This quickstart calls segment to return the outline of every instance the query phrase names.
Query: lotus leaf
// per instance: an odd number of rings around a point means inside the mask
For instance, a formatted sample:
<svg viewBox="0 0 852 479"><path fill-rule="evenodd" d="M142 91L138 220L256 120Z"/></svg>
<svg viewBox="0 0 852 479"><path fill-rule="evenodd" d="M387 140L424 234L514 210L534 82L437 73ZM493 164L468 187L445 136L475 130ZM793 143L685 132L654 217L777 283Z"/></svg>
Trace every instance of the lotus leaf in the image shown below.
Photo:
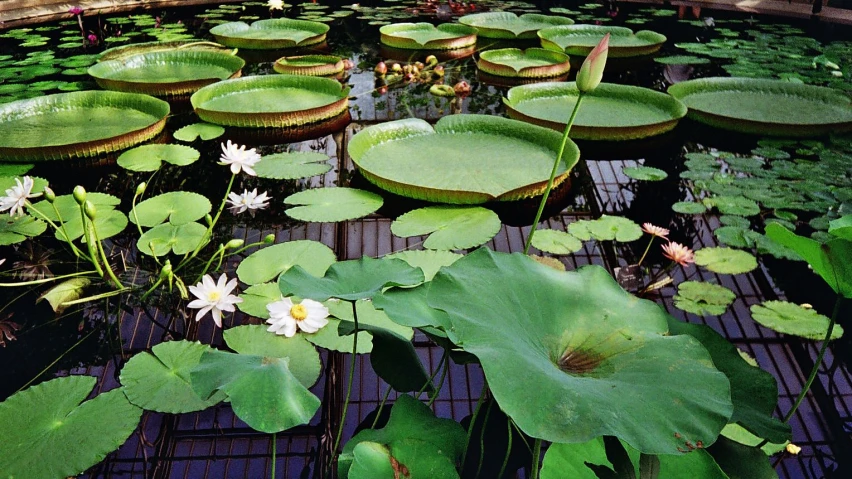
<svg viewBox="0 0 852 479"><path fill-rule="evenodd" d="M169 144L153 144L140 146L124 152L118 157L117 162L118 165L130 171L145 172L155 171L160 168L163 162L179 166L183 166L191 164L200 159L200 152L190 147L181 145Z"/></svg>
<svg viewBox="0 0 852 479"><path fill-rule="evenodd" d="M136 405L147 410L168 413L184 413L203 410L222 401L225 397L223 393L216 394L205 400L200 398L193 390L190 381L190 370L197 366L203 353L211 348L198 342L180 341L171 341L155 345L150 352L141 352L132 357L122 368L120 379L129 400Z"/></svg>
<svg viewBox="0 0 852 479"><path fill-rule="evenodd" d="M542 251L553 254L562 255L566 255L571 254L582 249L583 243L576 237L571 234L561 231L547 229L543 230L537 230L533 237L532 246Z"/></svg>
<svg viewBox="0 0 852 479"><path fill-rule="evenodd" d="M181 128L175 131L173 135L175 139L182 141L189 142L193 141L199 137L203 140L209 140L217 138L224 134L225 130L222 126L201 122L203 123L195 123Z"/></svg>
<svg viewBox="0 0 852 479"><path fill-rule="evenodd" d="M329 318L331 323L317 333L305 337L315 345L340 352L352 352L353 339L350 337L353 331L354 319L352 303L335 299L324 302L333 318ZM378 310L367 300L359 300L354 303L357 309L359 326L358 349L358 354L369 353L373 348L372 334L360 328L363 324L389 331L409 342L414 334L410 327L396 324L383 312ZM420 386L425 382L421 381ZM333 325L331 321L336 321Z"/></svg>
<svg viewBox="0 0 852 479"><path fill-rule="evenodd" d="M448 251L436 250L408 250L395 253L385 256L386 259L400 259L406 262L413 267L418 267L423 271L426 281L430 281L438 271L442 267L450 265L462 257L462 255Z"/></svg>
<svg viewBox="0 0 852 479"><path fill-rule="evenodd" d="M283 299L276 283L268 282L252 285L241 292L239 296L243 301L236 305L239 310L246 314L262 319L269 319L269 313L266 306L271 303Z"/></svg>
<svg viewBox="0 0 852 479"><path fill-rule="evenodd" d="M748 446L755 447L762 443L763 439L753 434L738 424L733 423L727 425L722 431L723 436L737 443ZM776 443L768 442L760 448L766 455L770 456L775 454L784 450L786 446L791 441L785 441L782 443Z"/></svg>
<svg viewBox="0 0 852 479"><path fill-rule="evenodd" d="M846 215L838 219L830 221L828 232L832 235L852 242L852 215ZM779 215L777 211L775 215ZM796 220L795 216L792 220Z"/></svg>
<svg viewBox="0 0 852 479"><path fill-rule="evenodd" d="M672 205L672 210L678 213L685 214L701 214L707 211L706 205L696 202L677 202Z"/></svg>
<svg viewBox="0 0 852 479"><path fill-rule="evenodd" d="M489 74L504 77L535 78L543 78L556 77L567 74L570 69L569 56L562 53L539 48L530 48L524 51L516 48L506 48L508 49L489 50L481 53L477 66L480 71Z"/></svg>
<svg viewBox="0 0 852 479"><path fill-rule="evenodd" d="M223 337L228 347L240 354L253 355L274 358L287 358L287 365L292 374L308 389L315 384L321 373L321 363L319 355L314 346L305 339L305 335L299 334L289 338L268 332L266 326L260 325L246 325L228 329L223 332Z"/></svg>
<svg viewBox="0 0 852 479"><path fill-rule="evenodd" d="M459 23L473 27L477 29L479 36L486 38L509 39L536 39L536 33L541 29L558 25L571 25L575 22L569 18L530 13L523 14L519 16L511 12L486 12L466 15L458 19Z"/></svg>
<svg viewBox="0 0 852 479"><path fill-rule="evenodd" d="M599 219L593 220L581 220L571 223L568 227L568 232L575 237L581 240L586 241L592 239L599 241L609 241L628 242L638 240L642 235L642 231L640 226L631 220L623 217L603 215Z"/></svg>
<svg viewBox="0 0 852 479"><path fill-rule="evenodd" d="M602 267L588 266L573 272L558 272L519 254L505 254L479 249L440 271L430 283L427 305L447 312L463 349L479 358L493 394L502 410L528 435L554 442L583 442L604 434L617 436L643 452L651 454L676 454L685 441L712 443L732 414L729 381L714 367L709 354L696 340L686 336L668 336L667 315L655 304L626 294Z"/></svg>
<svg viewBox="0 0 852 479"><path fill-rule="evenodd" d="M395 478L400 476L399 466L395 469L392 464L392 457L389 449L383 445L373 442L366 441L356 445L351 454L349 469L344 477L352 479L372 479Z"/></svg>
<svg viewBox="0 0 852 479"><path fill-rule="evenodd" d="M326 271L336 260L334 252L324 244L315 241L305 240L295 240L264 248L251 254L240 263L236 271L237 275L242 282L251 285L263 283L275 279L282 273L297 265L303 268L310 274L314 276L323 276Z"/></svg>
<svg viewBox="0 0 852 479"><path fill-rule="evenodd" d="M399 259L375 259L365 256L360 259L338 262L331 265L323 277L314 276L297 264L279 276L279 286L284 296L294 295L319 301L325 301L332 297L349 301L370 298L387 286L412 286L424 282L424 276L422 271Z"/></svg>
<svg viewBox="0 0 852 479"><path fill-rule="evenodd" d="M631 29L624 27L589 25L566 25L542 29L537 34L544 48L562 52L576 56L587 56L607 33L611 35L608 48L608 56L612 58L631 57L651 54L657 52L666 40L665 36L652 31L644 30L634 33Z"/></svg>
<svg viewBox="0 0 852 479"><path fill-rule="evenodd" d="M211 211L212 205L206 197L196 193L180 191L175 191L162 194L148 199L136 205L135 211L131 211L130 220L134 223L144 227L154 227L167 221L171 224L177 226L192 222L202 218Z"/></svg>
<svg viewBox="0 0 852 479"><path fill-rule="evenodd" d="M169 223L160 224L142 234L137 241L137 249L146 254L156 256L162 256L172 252L177 255L183 255L191 252L204 240L207 233L207 228L199 223L190 222L182 225L176 225Z"/></svg>
<svg viewBox="0 0 852 479"><path fill-rule="evenodd" d="M476 43L477 33L476 29L465 25L446 23L435 26L430 23L423 22L419 23L398 23L380 26L381 43L395 48L408 49L420 49L449 50L470 47Z"/></svg>
<svg viewBox="0 0 852 479"><path fill-rule="evenodd" d="M44 232L47 227L47 223L29 216L11 216L3 214L0 218L0 245L8 245L18 243L23 241L30 237L38 236Z"/></svg>
<svg viewBox="0 0 852 479"><path fill-rule="evenodd" d="M263 157L261 161L256 164L254 168L259 178L282 179L290 180L310 177L324 174L331 170L332 166L328 163L329 157L324 154L313 152L290 152L268 155Z"/></svg>
<svg viewBox="0 0 852 479"><path fill-rule="evenodd" d="M700 316L707 315L721 315L736 298L736 294L727 288L707 282L686 281L678 285L678 294L674 296L674 304L677 308Z"/></svg>
<svg viewBox="0 0 852 479"><path fill-rule="evenodd" d="M560 479L568 477L575 479L596 479L600 477L587 465L603 466L612 471L614 467L607 457L603 437L597 437L586 442L570 444L551 444L544 456L540 473L540 479Z"/></svg>
<svg viewBox="0 0 852 479"><path fill-rule="evenodd" d="M119 447L132 433L138 425L142 410L131 404L120 388L99 395L93 399L84 401L97 382L96 377L84 376L71 376L50 380L17 393L0 403L0 420L5 432L0 448L3 459L0 463L0 477L43 477L58 478L78 475L104 459L106 455Z"/></svg>
<svg viewBox="0 0 852 479"><path fill-rule="evenodd" d="M311 222L339 222L364 217L378 210L383 205L383 199L377 194L367 191L343 187L325 188L308 190L293 194L284 199L284 203L290 205L299 205L284 211L289 217L302 221Z"/></svg>
<svg viewBox="0 0 852 479"><path fill-rule="evenodd" d="M752 318L763 326L778 332L814 340L821 340L825 338L830 321L828 317L818 314L815 310L784 301L767 301L761 304L751 305ZM839 339L843 334L843 328L839 325L834 325L830 340Z"/></svg>
<svg viewBox="0 0 852 479"><path fill-rule="evenodd" d="M755 447L750 447L737 443L721 436L718 441L706 451L714 458L716 463L730 479L778 479L778 474L770 464L768 457L763 451Z"/></svg>
<svg viewBox="0 0 852 479"><path fill-rule="evenodd" d="M427 327L439 328L451 334L452 325L446 312L430 307L426 302L431 281L414 288L393 288L376 295L373 299L374 306L384 311L395 323L406 326L420 328Z"/></svg>
<svg viewBox="0 0 852 479"><path fill-rule="evenodd" d="M394 235L402 237L429 235L423 244L424 248L440 250L455 250L476 247L488 241L495 236L502 226L499 218L493 211L480 207L438 206L432 206L411 211L397 218L391 225L391 230Z"/></svg>
<svg viewBox="0 0 852 479"><path fill-rule="evenodd" d="M245 49L280 49L311 45L322 42L326 37L329 27L322 23L310 21L281 18L260 20L249 25L243 22L232 22L221 24L211 28L210 33L218 43L231 47Z"/></svg>
<svg viewBox="0 0 852 479"><path fill-rule="evenodd" d="M625 167L622 169L622 173L629 177L637 180L652 181L660 181L667 178L668 174L663 170L657 168L642 166L638 166L636 167Z"/></svg>
<svg viewBox="0 0 852 479"><path fill-rule="evenodd" d="M748 252L721 247L710 247L708 248L703 248L695 252L694 258L697 265L702 266L710 271L721 274L740 274L749 272L757 268L757 262L755 257Z"/></svg>
<svg viewBox="0 0 852 479"><path fill-rule="evenodd" d="M36 303L46 299L56 313L61 313L68 307L62 303L73 301L82 297L83 290L91 284L91 279L83 277L77 277L68 279L54 286L38 297Z"/></svg>
<svg viewBox="0 0 852 479"><path fill-rule="evenodd" d="M306 75L313 76L326 76L338 74L344 70L344 66L343 61L340 57L331 55L303 55L299 56L282 57L274 63L273 67L276 72L284 74Z"/></svg>
<svg viewBox="0 0 852 479"><path fill-rule="evenodd" d="M510 200L531 197L543 193L561 142L561 135L550 130L516 121L492 116L467 114L442 117L433 127L421 119L398 120L368 127L356 134L349 143L348 152L364 177L384 189L411 198L454 204L476 204L494 200ZM556 185L568 179L570 169L579 161L579 149L569 140L562 158L563 162L557 171Z"/></svg>

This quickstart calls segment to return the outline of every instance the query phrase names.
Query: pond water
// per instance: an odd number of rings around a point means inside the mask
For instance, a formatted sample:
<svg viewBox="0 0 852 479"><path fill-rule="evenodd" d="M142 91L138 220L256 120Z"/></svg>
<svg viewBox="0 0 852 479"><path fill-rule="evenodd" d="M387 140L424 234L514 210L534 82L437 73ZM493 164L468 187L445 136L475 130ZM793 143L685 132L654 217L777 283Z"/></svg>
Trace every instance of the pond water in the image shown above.
<svg viewBox="0 0 852 479"><path fill-rule="evenodd" d="M448 53L439 56L445 86L465 81L472 85L470 95L446 98L428 92L435 81L387 84L372 72L378 62L426 61L425 56L380 45L378 28L391 22L449 20L498 7L515 13L541 12L567 16L579 22L664 32L668 39L655 59L610 61L603 81L661 90L687 79L717 76L771 78L852 91L852 29L838 25L727 12L613 3L551 2L479 2L448 5L407 0L364 1L358 5L322 0L272 11L262 1L106 15L86 15L81 19L0 31L0 104L60 92L99 89L86 70L106 48L148 41L210 40L209 28L228 21L289 17L325 22L331 27L326 43L289 53L328 53L352 59L355 66L337 78L351 86L349 115L284 132L229 128L221 138L188 142L202 157L188 166L167 165L154 172L132 172L115 165L115 155L78 161L38 163L28 174L46 179L58 195L69 194L76 185L118 197L121 211L129 211L138 183L148 182L147 196L178 190L199 193L218 206L230 178L228 169L217 165L222 142L230 139L266 155L291 151L320 153L329 157L332 170L303 179L281 181L239 176L231 191L266 191L272 205L249 216L224 213L205 255L234 237L254 244L272 233L278 242L309 239L326 244L342 260L422 248L423 236L392 236L391 220L426 203L397 196L374 187L358 173L346 152L351 137L365 127L411 116L433 122L452 114L469 113L504 116L505 80L477 73L472 49L459 59ZM761 267L749 274L721 275L692 267L672 269L673 284L702 280L724 285L738 296L725 314L698 316L675 308L677 288L668 284L648 294L675 316L714 327L779 380L779 416L788 411L816 357L816 344L764 329L752 321L748 306L776 298L810 304L824 315L830 313L834 295L801 264L759 233L771 222L790 225L800 233L824 239L830 221L850 212L852 205L852 140L839 135L806 140L782 140L719 130L685 120L673 131L653 138L620 142L578 141L582 160L565 185L555 190L542 227L565 230L569 224L607 214L671 229L670 239L695 248L728 245L757 253ZM177 292L142 298L143 291L54 312L41 296L46 288L3 288L0 321L0 399L57 375L84 374L98 377L99 391L116 388L120 366L133 354L170 339L190 338L221 346L223 333L209 321L196 322ZM202 412L174 416L147 412L139 429L121 449L90 471L89 477L269 477L270 437L251 430L222 405ZM852 442L847 429L852 412L852 381L847 370L852 344L843 338L833 345L811 396L792 419L793 441L805 450L780 462L776 469L783 478L850 477ZM310 424L279 434L277 463L280 477L312 477L326 464L340 413L349 355L323 353L323 376L312 390L324 403ZM384 207L367 217L338 223L304 223L287 216L281 201L293 193L327 186L352 186L383 195ZM6 284L77 272L73 254L49 234L0 248ZM434 406L438 415L459 420L471 414L484 382L479 366L452 363ZM614 272L643 258L647 242L585 242L575 254L553 255L569 269L597 263ZM497 251L521 252L538 204L537 200L487 205L498 214L503 226L486 244ZM137 251L135 226L109 239L107 255L122 277L139 285L155 280L161 265ZM345 425L344 439L375 409L387 390L366 359L357 362L353 404ZM384 148L410 162L412 181L418 181L417 163L455 145L420 137L413 148L391 143ZM174 131L199 121L187 100L173 102L166 129L154 142L175 144ZM273 63L283 52L241 50L246 63L241 75L274 75ZM413 343L427 371L438 371L442 350L419 332ZM21 119L14 143L46 146L52 139L30 135L30 127ZM661 181L643 181L636 167L654 167L668 176ZM225 317L225 327L261 321L239 313ZM647 263L662 268L667 262L656 245L648 254ZM471 145L471 160L489 161ZM224 270L233 273L237 257L225 261ZM539 43L515 42L526 49ZM527 157L542 152L532 145Z"/></svg>

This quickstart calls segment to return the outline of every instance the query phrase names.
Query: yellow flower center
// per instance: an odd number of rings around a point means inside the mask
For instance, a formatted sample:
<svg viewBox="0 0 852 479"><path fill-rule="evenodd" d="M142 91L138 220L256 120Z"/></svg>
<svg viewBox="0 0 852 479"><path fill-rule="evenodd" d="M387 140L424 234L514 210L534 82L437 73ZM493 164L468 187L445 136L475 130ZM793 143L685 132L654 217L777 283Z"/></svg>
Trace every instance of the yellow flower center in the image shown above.
<svg viewBox="0 0 852 479"><path fill-rule="evenodd" d="M218 302L221 297L221 293L218 291L212 291L208 293L208 301L213 302Z"/></svg>
<svg viewBox="0 0 852 479"><path fill-rule="evenodd" d="M296 304L291 307L290 312L290 316L297 321L301 321L307 318L308 314L307 309L302 304Z"/></svg>

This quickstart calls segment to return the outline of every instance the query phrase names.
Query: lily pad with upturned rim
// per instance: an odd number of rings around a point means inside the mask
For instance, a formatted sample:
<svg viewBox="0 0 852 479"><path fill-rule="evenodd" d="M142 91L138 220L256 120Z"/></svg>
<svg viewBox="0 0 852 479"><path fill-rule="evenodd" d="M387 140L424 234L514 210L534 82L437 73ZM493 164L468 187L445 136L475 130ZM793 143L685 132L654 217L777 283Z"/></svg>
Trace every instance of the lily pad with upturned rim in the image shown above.
<svg viewBox="0 0 852 479"><path fill-rule="evenodd" d="M477 33L476 29L465 25L446 23L435 26L430 23L421 22L419 23L395 23L380 27L381 43L395 48L414 49L452 50L471 46L476 43Z"/></svg>
<svg viewBox="0 0 852 479"><path fill-rule="evenodd" d="M430 206L411 211L397 218L391 225L391 231L395 236L405 237L429 235L423 244L423 248L441 250L454 250L471 248L481 245L493 238L501 228L502 224L497 214L488 209L480 207Z"/></svg>
<svg viewBox="0 0 852 479"><path fill-rule="evenodd" d="M531 48L524 50L513 48L490 50L481 53L477 66L479 70L488 74L504 77L523 78L541 78L558 77L567 73L570 69L570 58L563 53L539 48Z"/></svg>
<svg viewBox="0 0 852 479"><path fill-rule="evenodd" d="M570 18L532 13L528 13L520 15L510 12L485 12L466 15L459 18L459 23L476 28L480 37L502 39L535 39L538 31L542 29L559 25L573 25L574 21Z"/></svg>
<svg viewBox="0 0 852 479"><path fill-rule="evenodd" d="M492 116L468 114L448 116L440 119L433 128L429 123L419 119L398 120L368 127L356 134L349 143L349 153L362 175L377 186L403 196L442 203L463 204L478 204L494 200L503 201L532 197L543 193L561 142L561 135L551 130L517 121ZM563 154L561 167L557 170L556 185L568 180L570 171L579 159L579 150L573 142L569 141Z"/></svg>
<svg viewBox="0 0 852 479"><path fill-rule="evenodd" d="M286 205L296 205L284 211L292 218L302 221L311 222L339 222L364 217L378 210L383 205L383 199L378 195L368 191L351 188L339 187L315 189L294 193L283 200Z"/></svg>
<svg viewBox="0 0 852 479"><path fill-rule="evenodd" d="M279 49L306 46L322 42L329 30L329 26L319 22L281 18L256 21L250 25L244 22L234 22L224 23L211 28L210 32L218 43L231 47L246 49Z"/></svg>
<svg viewBox="0 0 852 479"><path fill-rule="evenodd" d="M195 40L178 40L176 41L161 41L134 43L129 45L125 45L108 49L98 55L94 55L99 62L104 61L115 60L139 54L177 50L209 51L222 52L231 52L222 45L210 42ZM88 66L91 64L75 65L67 65L63 63L62 67L71 67Z"/></svg>
<svg viewBox="0 0 852 479"><path fill-rule="evenodd" d="M585 94L571 133L572 138L591 140L622 140L635 139L662 134L673 129L687 113L687 108L680 102L669 95L641 87L602 83L593 91ZM562 132L580 95L574 82L524 85L511 88L503 101L510 117L550 128Z"/></svg>
<svg viewBox="0 0 852 479"><path fill-rule="evenodd" d="M329 55L302 55L278 58L273 65L273 69L278 73L299 75L316 76L327 76L334 75L343 71L344 67L343 61L339 56Z"/></svg>
<svg viewBox="0 0 852 479"><path fill-rule="evenodd" d="M567 25L547 28L539 31L538 35L544 48L569 54L575 56L587 56L606 34L610 34L608 53L609 58L632 57L652 54L658 51L667 40L665 36L656 32L645 30L634 33L631 29L624 27L588 25Z"/></svg>
<svg viewBox="0 0 852 479"><path fill-rule="evenodd" d="M826 335L830 319L812 309L806 308L796 304L784 301L767 301L761 304L752 305L750 309L754 320L765 327L781 333L813 340L823 340ZM831 340L839 339L843 334L843 328L836 323L832 331Z"/></svg>

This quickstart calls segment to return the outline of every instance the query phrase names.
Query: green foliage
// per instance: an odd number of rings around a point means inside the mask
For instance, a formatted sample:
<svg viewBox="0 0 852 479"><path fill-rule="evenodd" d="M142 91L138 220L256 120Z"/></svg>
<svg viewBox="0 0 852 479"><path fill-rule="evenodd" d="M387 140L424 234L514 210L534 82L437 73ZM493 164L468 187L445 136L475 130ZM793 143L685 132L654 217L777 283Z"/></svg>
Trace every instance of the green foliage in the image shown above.
<svg viewBox="0 0 852 479"><path fill-rule="evenodd" d="M703 248L695 252L695 263L700 266L704 267L710 271L721 274L741 274L749 272L757 268L756 258L748 252L721 247L712 247L708 248Z"/></svg>
<svg viewBox="0 0 852 479"><path fill-rule="evenodd" d="M308 240L295 240L266 247L259 250L246 257L238 266L236 272L240 281L250 285L255 285L276 279L281 273L285 272L294 266L300 266L313 276L323 276L326 271L336 260L334 252L327 246L319 242Z"/></svg>
<svg viewBox="0 0 852 479"><path fill-rule="evenodd" d="M496 213L488 209L480 207L436 206L431 206L408 212L395 220L391 225L391 230L394 235L402 237L429 235L423 244L423 248L441 250L454 250L472 248L480 245L488 241L496 235L502 225Z"/></svg>
<svg viewBox="0 0 852 479"><path fill-rule="evenodd" d="M142 172L148 172L155 171L160 168L163 162L178 166L185 166L193 163L200 158L200 152L191 147L173 144L151 144L149 145L143 145L123 152L117 159L117 164L123 168L131 171Z"/></svg>
<svg viewBox="0 0 852 479"><path fill-rule="evenodd" d="M560 255L564 255L571 254L582 249L583 243L577 238L571 234L556 230L546 229L544 230L537 230L532 241L532 246L544 252Z"/></svg>
<svg viewBox="0 0 852 479"><path fill-rule="evenodd" d="M828 317L818 314L815 310L784 301L767 301L761 304L751 305L752 318L763 326L778 332L814 340L821 340L825 338L830 321ZM843 334L843 328L839 325L835 325L830 340L839 339Z"/></svg>
<svg viewBox="0 0 852 479"><path fill-rule="evenodd" d="M188 125L176 130L173 135L175 139L186 142L191 142L199 138L205 141L214 139L224 134L225 130L222 126L202 122Z"/></svg>
<svg viewBox="0 0 852 479"><path fill-rule="evenodd" d="M314 152L290 152L268 155L264 156L254 167L258 177L263 178L292 180L316 176L324 174L331 170L332 166L328 162L329 159L327 155Z"/></svg>
<svg viewBox="0 0 852 479"><path fill-rule="evenodd" d="M177 226L192 222L202 218L211 211L212 205L206 197L196 193L180 191L175 191L156 196L143 201L137 204L134 212L130 213L130 221L144 227L154 227L167 221L171 224Z"/></svg>
<svg viewBox="0 0 852 479"><path fill-rule="evenodd" d="M349 301L370 298L387 286L412 286L424 282L424 276L421 270L413 267L400 259L374 259L365 256L360 259L338 262L331 265L323 278L314 276L298 265L291 268L279 277L279 288L284 296L294 295L319 301L325 301L332 297Z"/></svg>
<svg viewBox="0 0 852 479"><path fill-rule="evenodd" d="M302 221L311 222L334 222L345 221L364 217L378 210L383 205L383 199L377 194L362 190L342 187L328 188L314 189L292 194L283 200L285 204L297 206L284 210L286 214L292 218Z"/></svg>
<svg viewBox="0 0 852 479"><path fill-rule="evenodd" d="M627 242L634 241L640 238L643 234L640 226L636 223L626 218L616 216L602 215L601 218L594 220L580 220L570 224L568 227L568 233L579 239L584 241L592 239L600 241L608 241Z"/></svg>
<svg viewBox="0 0 852 479"><path fill-rule="evenodd" d="M705 282L686 281L678 284L678 294L674 296L674 304L677 308L700 316L707 315L719 315L723 314L729 305L736 299L736 295L729 289L719 285Z"/></svg>

